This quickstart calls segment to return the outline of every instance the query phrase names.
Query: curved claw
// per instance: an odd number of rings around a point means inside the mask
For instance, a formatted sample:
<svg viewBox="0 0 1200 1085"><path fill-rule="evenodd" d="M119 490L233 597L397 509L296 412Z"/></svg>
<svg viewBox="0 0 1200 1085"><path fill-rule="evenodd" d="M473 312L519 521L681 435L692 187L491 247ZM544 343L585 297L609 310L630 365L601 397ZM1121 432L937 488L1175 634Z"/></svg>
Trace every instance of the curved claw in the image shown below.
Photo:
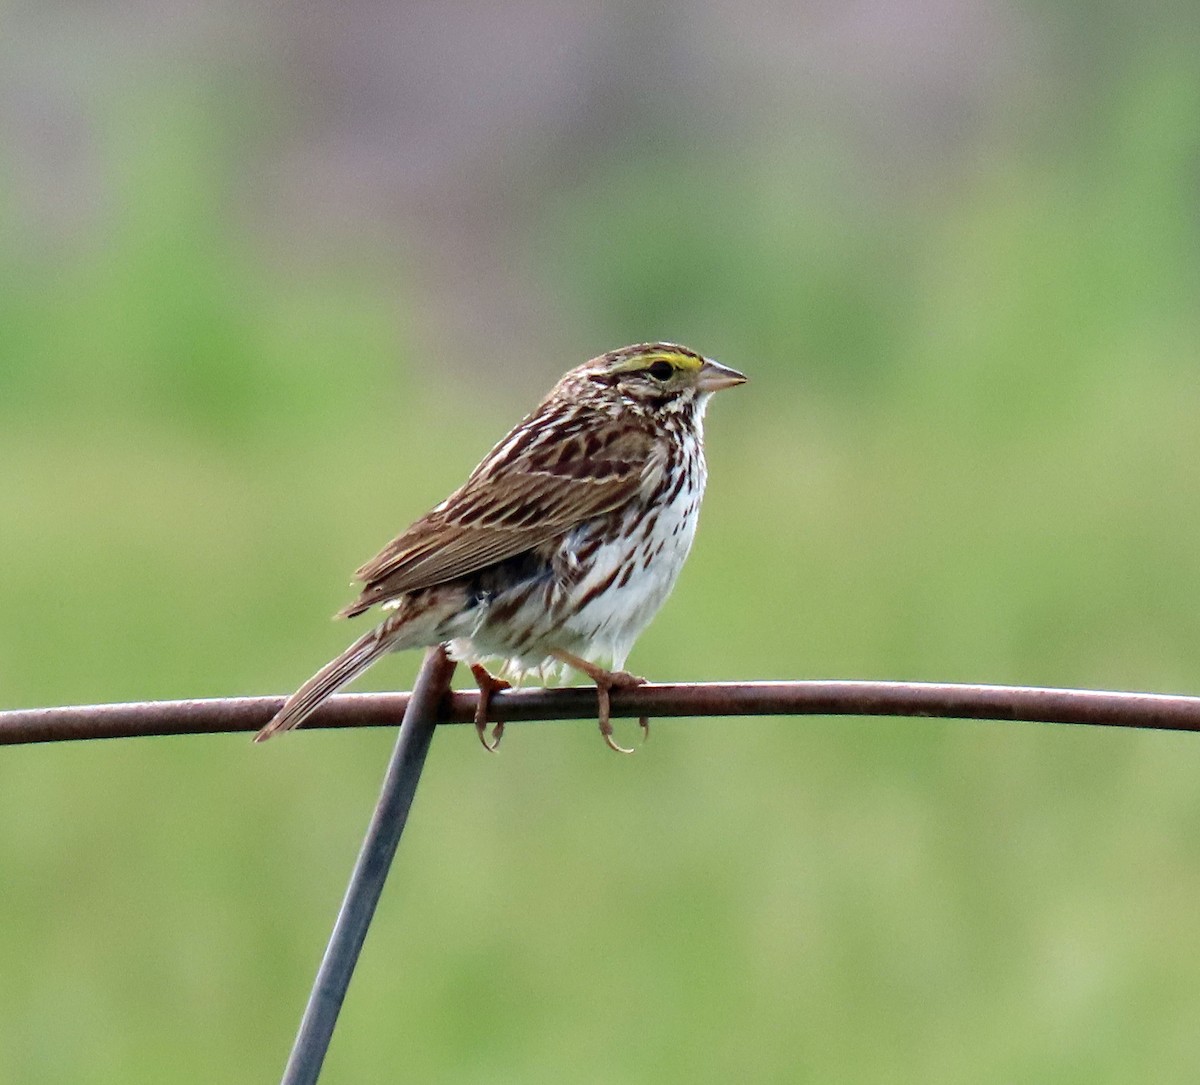
<svg viewBox="0 0 1200 1085"><path fill-rule="evenodd" d="M610 732L602 732L602 736L607 746L615 752L622 754L631 755L635 753L635 749L624 747L617 743Z"/></svg>
<svg viewBox="0 0 1200 1085"><path fill-rule="evenodd" d="M489 753L493 753L497 752L499 745L499 738L497 737L490 741L487 736L486 731L487 718L481 722L477 719L475 725L478 737L482 745Z"/></svg>
<svg viewBox="0 0 1200 1085"><path fill-rule="evenodd" d="M639 718L639 726L642 732L642 738L641 740L643 745L650 739L650 721L648 717L643 716Z"/></svg>

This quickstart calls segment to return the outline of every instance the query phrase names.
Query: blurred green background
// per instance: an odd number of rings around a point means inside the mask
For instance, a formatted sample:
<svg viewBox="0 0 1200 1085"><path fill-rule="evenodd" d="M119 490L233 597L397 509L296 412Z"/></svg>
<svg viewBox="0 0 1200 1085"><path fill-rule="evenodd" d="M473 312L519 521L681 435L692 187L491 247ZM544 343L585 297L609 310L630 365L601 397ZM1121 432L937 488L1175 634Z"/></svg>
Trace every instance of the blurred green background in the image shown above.
<svg viewBox="0 0 1200 1085"><path fill-rule="evenodd" d="M57 1L0 8L0 706L289 692L353 635L325 618L348 599L349 571L447 491L567 367L630 340L676 338L752 375L709 412L710 488L696 548L674 597L634 651L630 667L655 679L875 677L1200 691L1200 38L1194 6L951 0L734 6L554 3L285 5L212 1L100 7ZM920 720L756 719L660 723L637 757L612 757L589 724L520 725L489 758L466 727L441 733L327 1063L324 1081L1192 1082L1200 1055L1200 736ZM392 733L301 734L256 749L241 735L11 748L0 755L0 1082L263 1082L278 1077L394 740ZM387 659L359 688L407 688L419 659Z"/></svg>

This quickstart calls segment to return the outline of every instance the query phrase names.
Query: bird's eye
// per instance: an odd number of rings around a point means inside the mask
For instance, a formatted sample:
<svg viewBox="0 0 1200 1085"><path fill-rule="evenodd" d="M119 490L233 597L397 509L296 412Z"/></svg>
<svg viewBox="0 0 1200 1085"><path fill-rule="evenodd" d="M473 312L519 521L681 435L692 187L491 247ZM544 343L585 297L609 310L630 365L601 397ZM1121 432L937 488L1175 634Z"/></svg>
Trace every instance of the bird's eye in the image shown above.
<svg viewBox="0 0 1200 1085"><path fill-rule="evenodd" d="M648 367L647 371L649 375L659 382L665 382L671 378L674 374L674 368L669 361L657 361Z"/></svg>

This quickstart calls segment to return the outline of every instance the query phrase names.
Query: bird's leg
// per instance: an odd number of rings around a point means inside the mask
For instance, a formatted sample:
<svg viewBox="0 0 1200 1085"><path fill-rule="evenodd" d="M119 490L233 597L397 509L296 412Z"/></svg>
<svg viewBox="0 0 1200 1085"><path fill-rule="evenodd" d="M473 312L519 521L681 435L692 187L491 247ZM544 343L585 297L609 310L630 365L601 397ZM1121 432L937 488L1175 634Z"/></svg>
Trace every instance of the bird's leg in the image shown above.
<svg viewBox="0 0 1200 1085"><path fill-rule="evenodd" d="M635 688L646 683L647 679L622 671L609 671L565 650L554 650L551 655L584 674L596 684L598 697L598 723L604 742L615 752L630 754L633 750L619 745L614 739L611 721L610 690ZM649 718L642 716L639 721L645 739L649 734Z"/></svg>
<svg viewBox="0 0 1200 1085"><path fill-rule="evenodd" d="M491 699L494 694L511 688L511 683L493 675L481 664L471 664L470 669L478 687L480 695L474 718L475 727L480 741L489 752L495 752L500 744L504 729L504 723L500 721L495 722L490 743L486 734Z"/></svg>

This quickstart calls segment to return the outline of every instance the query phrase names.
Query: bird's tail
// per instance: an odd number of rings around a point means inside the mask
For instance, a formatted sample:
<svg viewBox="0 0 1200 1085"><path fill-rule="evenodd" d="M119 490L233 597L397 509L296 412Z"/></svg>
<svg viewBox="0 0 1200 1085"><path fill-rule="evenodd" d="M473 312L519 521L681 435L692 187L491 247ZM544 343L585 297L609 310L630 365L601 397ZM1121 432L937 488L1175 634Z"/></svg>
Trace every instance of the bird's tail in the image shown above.
<svg viewBox="0 0 1200 1085"><path fill-rule="evenodd" d="M339 655L324 666L292 695L287 700L271 721L258 732L253 741L262 742L279 732L296 728L333 693L369 667L395 645L395 628L391 621L386 621L358 639Z"/></svg>

